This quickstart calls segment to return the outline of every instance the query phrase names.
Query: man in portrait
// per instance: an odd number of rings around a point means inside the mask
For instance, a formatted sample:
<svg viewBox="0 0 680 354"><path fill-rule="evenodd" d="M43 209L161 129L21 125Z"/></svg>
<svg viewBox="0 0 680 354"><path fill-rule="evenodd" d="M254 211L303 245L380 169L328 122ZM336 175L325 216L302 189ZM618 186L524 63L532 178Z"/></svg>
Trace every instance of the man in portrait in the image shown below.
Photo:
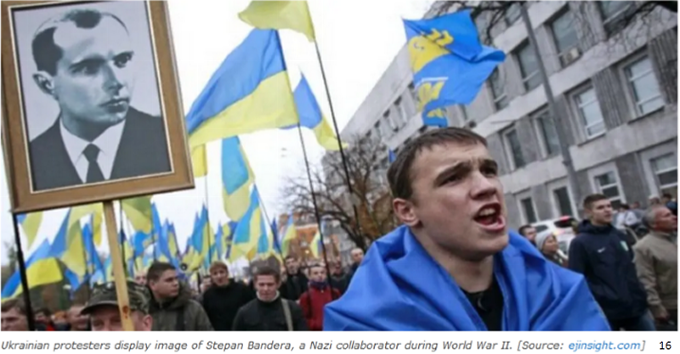
<svg viewBox="0 0 680 354"><path fill-rule="evenodd" d="M123 21L113 14L90 9L75 9L50 19L39 27L32 41L32 53L37 69L33 76L34 81L44 93L52 97L59 105L59 115L53 125L30 142L30 158L34 190L43 190L167 172L171 171L163 119L141 112L130 106L136 75L153 75L154 67L136 68L131 34ZM52 117L32 118L28 119L51 119Z"/></svg>

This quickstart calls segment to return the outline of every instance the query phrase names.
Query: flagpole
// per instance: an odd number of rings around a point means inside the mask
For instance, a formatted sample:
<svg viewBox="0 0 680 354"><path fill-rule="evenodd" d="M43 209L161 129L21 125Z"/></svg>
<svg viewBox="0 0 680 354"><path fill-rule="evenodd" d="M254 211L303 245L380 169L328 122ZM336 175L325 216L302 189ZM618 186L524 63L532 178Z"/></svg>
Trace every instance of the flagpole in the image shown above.
<svg viewBox="0 0 680 354"><path fill-rule="evenodd" d="M319 209L317 205L309 163L306 149L303 137L300 123L298 121L297 128L298 131L304 158L305 162L306 169L309 182L311 195L315 213L315 217L317 222L317 226L320 237L322 251L323 253L324 261L328 279L330 279L330 269L327 257L323 233L321 227L321 219ZM335 300L333 293L331 288L331 296L332 300ZM330 287L330 280L329 285Z"/></svg>
<svg viewBox="0 0 680 354"><path fill-rule="evenodd" d="M15 237L15 242L17 250L17 259L23 292L23 296L26 313L26 317L28 324L29 331L35 331L36 329L35 321L31 303L29 286L28 282L26 266L20 238L19 227L18 214L12 212L13 225Z"/></svg>
<svg viewBox="0 0 680 354"><path fill-rule="evenodd" d="M90 266L90 262L88 262L88 258L87 255L88 253L92 253L92 250L88 248L83 247L83 253L85 268L85 278L84 285L85 285L87 289L87 293L88 301L90 298ZM84 246L86 245L93 244L94 241L92 239L90 242L86 243L81 232L82 245ZM94 234L93 225L94 227L93 222L92 223L92 231L93 229L92 235ZM73 291L75 292L77 289ZM92 218L90 220L92 221Z"/></svg>
<svg viewBox="0 0 680 354"><path fill-rule="evenodd" d="M336 118L325 72L324 67L319 48L316 38L315 37L314 43L322 77L329 106L334 129L336 135L342 164L347 180L347 185L350 196L350 202L352 205L354 215L356 222L357 228L360 234L360 237L363 237L361 224L359 219L359 215L356 204L354 202L354 192L352 186L347 159L344 150ZM310 23L313 25L310 12Z"/></svg>
<svg viewBox="0 0 680 354"><path fill-rule="evenodd" d="M129 276L129 272L128 265L126 261L125 246L126 239L127 239L124 228L124 217L122 200L118 201L119 206L120 220L119 218L120 240L121 254L125 277L128 278Z"/></svg>

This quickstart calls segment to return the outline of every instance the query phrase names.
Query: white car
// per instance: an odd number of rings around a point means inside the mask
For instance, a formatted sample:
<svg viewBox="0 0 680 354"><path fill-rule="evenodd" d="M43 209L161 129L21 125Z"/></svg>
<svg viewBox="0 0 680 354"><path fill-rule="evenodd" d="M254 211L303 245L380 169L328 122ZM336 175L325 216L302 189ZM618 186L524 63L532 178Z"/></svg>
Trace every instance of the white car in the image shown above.
<svg viewBox="0 0 680 354"><path fill-rule="evenodd" d="M540 221L532 224L531 226L535 228L538 236L544 233L552 233L556 238L559 246L559 250L565 255L568 255L569 246L571 242L576 236L573 231L572 227L572 223L578 220L570 216L564 216L556 219Z"/></svg>

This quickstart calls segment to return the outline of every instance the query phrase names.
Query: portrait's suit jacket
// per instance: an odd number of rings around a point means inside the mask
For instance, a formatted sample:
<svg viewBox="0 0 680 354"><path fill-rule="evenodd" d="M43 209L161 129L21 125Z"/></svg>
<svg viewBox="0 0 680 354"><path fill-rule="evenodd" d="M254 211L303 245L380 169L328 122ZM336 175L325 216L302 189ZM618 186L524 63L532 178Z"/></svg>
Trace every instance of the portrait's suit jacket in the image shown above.
<svg viewBox="0 0 680 354"><path fill-rule="evenodd" d="M113 165L110 180L167 172L171 171L163 119L155 117L136 110L131 106L125 119L126 121ZM36 191L83 184L68 154L63 141L60 129L61 122L58 118L54 125L42 134L30 142L30 158L33 180L33 186Z"/></svg>

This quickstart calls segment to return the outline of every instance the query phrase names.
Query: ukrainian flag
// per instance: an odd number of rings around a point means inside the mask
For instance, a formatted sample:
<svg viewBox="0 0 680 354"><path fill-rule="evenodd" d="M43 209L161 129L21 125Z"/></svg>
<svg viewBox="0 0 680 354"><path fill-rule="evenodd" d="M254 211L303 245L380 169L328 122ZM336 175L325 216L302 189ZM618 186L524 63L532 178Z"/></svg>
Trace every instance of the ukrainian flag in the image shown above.
<svg viewBox="0 0 680 354"><path fill-rule="evenodd" d="M310 244L309 248L314 258L319 259L322 254L323 248L321 240L321 235L320 230L317 230L317 231L314 237L310 243Z"/></svg>
<svg viewBox="0 0 680 354"><path fill-rule="evenodd" d="M29 249L37 236L38 231L42 221L43 213L41 212L33 212L35 213L20 214L17 216L18 222L21 225L28 242L27 243Z"/></svg>
<svg viewBox="0 0 680 354"><path fill-rule="evenodd" d="M39 286L58 282L62 280L63 278L59 265L58 260L50 257L50 243L45 239L42 244L36 249L26 263L28 283L29 289ZM3 301L13 298L21 294L23 290L21 282L21 277L19 271L16 271L7 281L2 289L1 297Z"/></svg>
<svg viewBox="0 0 680 354"><path fill-rule="evenodd" d="M254 175L251 169L238 137L231 137L222 140L222 181L223 189L222 193L224 209L228 217L233 220L239 220L247 211L249 204L250 187L254 181Z"/></svg>
<svg viewBox="0 0 680 354"><path fill-rule="evenodd" d="M148 234L152 229L152 219L151 196L145 196L143 197L131 198L122 200L122 208L125 214L132 224L134 229L137 231L141 231Z"/></svg>
<svg viewBox="0 0 680 354"><path fill-rule="evenodd" d="M249 208L239 222L234 233L231 256L232 261L244 256L248 256L252 251L256 251L259 241L264 233L266 238L266 229L263 222L256 185L251 192Z"/></svg>
<svg viewBox="0 0 680 354"><path fill-rule="evenodd" d="M294 92L294 97L299 119L299 124L303 127L311 129L314 133L319 144L327 150L336 151L340 149L339 145L339 141L335 135L333 129L323 115L316 99L304 75L303 74L301 80ZM297 125L285 128L292 128ZM345 148L347 145L343 143Z"/></svg>
<svg viewBox="0 0 680 354"><path fill-rule="evenodd" d="M294 124L298 121L288 75L277 30L253 29L241 45L232 51L214 74L192 106L186 118L190 145L192 149L212 141L265 129L276 129Z"/></svg>
<svg viewBox="0 0 680 354"><path fill-rule="evenodd" d="M404 20L410 58L418 99L418 110L422 111L424 124L435 126L448 126L448 121L442 108L456 104L469 104L475 99L483 84L497 66L506 58L502 51L483 46L479 42L477 31L471 18L469 9L432 19L415 21Z"/></svg>
<svg viewBox="0 0 680 354"><path fill-rule="evenodd" d="M206 145L201 145L196 147L192 148L191 153L192 167L193 173L195 178L206 176L208 172L207 167L207 158Z"/></svg>
<svg viewBox="0 0 680 354"><path fill-rule="evenodd" d="M294 216L293 212L289 213L289 214L282 240L281 245L282 251L285 257L290 253L290 242L297 238L297 233L294 221Z"/></svg>
<svg viewBox="0 0 680 354"><path fill-rule="evenodd" d="M308 6L307 1L252 1L246 9L239 14L239 18L246 23L254 27L264 29L290 29L296 31L305 35L311 43L315 41L315 35Z"/></svg>

